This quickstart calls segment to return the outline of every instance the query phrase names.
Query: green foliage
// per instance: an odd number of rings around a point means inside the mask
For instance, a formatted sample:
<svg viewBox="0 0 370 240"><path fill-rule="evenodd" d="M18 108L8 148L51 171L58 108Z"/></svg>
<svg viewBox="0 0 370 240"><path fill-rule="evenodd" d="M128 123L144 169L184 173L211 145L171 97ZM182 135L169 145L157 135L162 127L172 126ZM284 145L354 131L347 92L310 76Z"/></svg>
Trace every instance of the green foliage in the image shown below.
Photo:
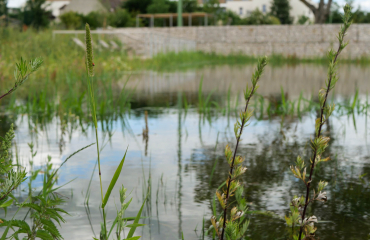
<svg viewBox="0 0 370 240"><path fill-rule="evenodd" d="M83 16L83 24L88 23L91 29L96 29L102 27L103 27L104 21L107 17L106 18L106 13L103 12L93 11L87 14L88 15Z"/></svg>
<svg viewBox="0 0 370 240"><path fill-rule="evenodd" d="M271 15L274 16L280 20L281 24L291 24L293 23L293 19L290 15L290 12L291 8L289 0L273 0L271 4Z"/></svg>
<svg viewBox="0 0 370 240"><path fill-rule="evenodd" d="M14 76L15 80L14 85L4 94L0 96L0 99L12 93L13 92L27 80L29 76L40 68L43 62L44 61L40 58L36 58L28 62L26 62L21 56L20 62L16 64L16 68L14 72Z"/></svg>
<svg viewBox="0 0 370 240"><path fill-rule="evenodd" d="M127 152L127 148L125 154L115 172L108 188L103 200L102 207L103 208L105 207L107 203L110 196L111 192L113 189L117 181L119 176L120 176L121 171L126 157Z"/></svg>
<svg viewBox="0 0 370 240"><path fill-rule="evenodd" d="M357 10L353 11L354 9L353 5L353 1L346 1L349 5L351 8L352 15L352 19L353 23L370 23L370 12L366 11L364 11L359 8ZM343 21L342 17L343 15L341 11L342 7L337 3L333 3L333 5L331 9L330 15L326 22L327 23L342 23Z"/></svg>
<svg viewBox="0 0 370 240"><path fill-rule="evenodd" d="M203 11L205 12L214 14L219 12L221 10L219 0L210 0L206 1L203 5Z"/></svg>
<svg viewBox="0 0 370 240"><path fill-rule="evenodd" d="M104 23L112 27L134 27L136 24L136 20L130 14L126 9L119 8L113 12L109 13L105 13L93 11L86 15L83 15L76 12L69 12L65 13L60 16L61 21L67 29L79 29L87 23L88 23L91 29L95 29L99 28L104 27Z"/></svg>
<svg viewBox="0 0 370 240"><path fill-rule="evenodd" d="M0 227L4 227L11 228L15 230L11 235L12 238L19 239L19 234L26 234L27 239L35 239L36 237L42 239L63 239L56 226L54 221L60 224L60 222L65 222L64 218L59 213L68 213L62 209L57 207L65 201L54 192L59 188L53 188L57 180L54 176L55 176L57 169L53 170L53 167L51 163L51 157L48 157L47 165L44 170L42 190L39 195L33 196L31 192L28 194L30 195L29 200L31 201L19 204L19 208L29 208L31 214L32 226L29 226L28 223L23 220L18 220L14 219L8 220L4 219ZM34 172L32 169L31 173L30 184L32 185L32 181L40 174L40 169ZM30 144L32 152L33 153L32 144ZM7 231L3 233L6 235ZM30 188L32 192L32 186ZM36 153L32 154L35 156Z"/></svg>
<svg viewBox="0 0 370 240"><path fill-rule="evenodd" d="M0 17L4 15L6 16L8 14L7 1L8 0L0 0Z"/></svg>
<svg viewBox="0 0 370 240"><path fill-rule="evenodd" d="M305 236L315 236L316 227L313 225L318 222L316 216L312 216L307 218L305 216L308 205L315 201L326 202L327 200L326 192L322 192L327 183L328 182L320 181L318 185L317 194L314 189L312 198L309 197L314 170L316 163L328 161L329 158L322 159L322 155L328 146L330 139L329 137L322 136L322 126L327 122L335 107L335 104L327 106L327 98L330 91L333 90L338 80L337 71L337 65L338 57L342 51L348 44L348 42L344 42L344 38L349 28L352 23L351 18L351 6L347 5L344 8L344 14L342 17L343 24L337 36L339 43L337 52L332 49L328 52L329 66L327 79L325 83L326 87L319 90L320 117L315 122L315 138L311 141L312 155L313 155L310 161L311 168L308 180L306 180L306 174L305 161L299 156L297 159L295 167L291 166L290 168L294 176L302 181L305 185L307 189L306 197L294 198L291 204L291 213L285 217L287 225L292 227L293 238L301 240ZM295 226L299 227L299 235L295 231Z"/></svg>
<svg viewBox="0 0 370 240"><path fill-rule="evenodd" d="M83 16L80 14L76 12L71 11L66 13L65 13L59 16L59 17L61 21L65 26L68 29L76 29L81 27L83 20Z"/></svg>
<svg viewBox="0 0 370 240"><path fill-rule="evenodd" d="M200 10L201 10L198 5L198 1L196 0L182 0L183 8L183 12L189 13L192 12L196 12ZM177 10L173 11L176 12L176 11Z"/></svg>
<svg viewBox="0 0 370 240"><path fill-rule="evenodd" d="M267 14L262 13L260 10L256 9L256 10L251 12L251 14L247 17L243 19L241 19L240 24L241 25L276 25L280 24L280 20L277 18L273 16L271 16Z"/></svg>
<svg viewBox="0 0 370 240"><path fill-rule="evenodd" d="M237 179L246 172L247 168L241 165L245 159L240 156L236 156L236 154L243 129L247 126L252 115L252 111L248 110L250 100L258 88L258 83L267 64L267 56L259 59L256 69L252 76L251 82L253 86L249 87L247 86L244 95L246 103L245 108L239 115L240 118L235 125L234 129L236 140L236 145L234 153L228 145L225 147L225 157L230 167L228 179L226 181L226 188L222 192L217 189L216 194L223 212L220 217L212 216L211 219L212 227L220 240L227 239L239 239L245 236L249 223L246 219L245 213L247 209L246 200L242 197L243 189L240 183ZM237 204L231 209L229 218L227 218L227 212L230 206L229 198L235 195Z"/></svg>
<svg viewBox="0 0 370 240"><path fill-rule="evenodd" d="M126 8L128 12L135 12L142 13L146 13L147 9L147 8L151 3L152 5L152 0L139 0L141 1L133 0L126 0L128 1L123 1L123 7L125 10Z"/></svg>
<svg viewBox="0 0 370 240"><path fill-rule="evenodd" d="M123 215L129 204L131 200L126 204L124 203L126 190L122 186L120 193L121 211L118 211L116 219L112 224L111 230L108 232L105 207L110 197L112 191L118 179L122 169L126 156L127 150L118 167L104 196L103 192L101 172L101 166L100 153L98 133L98 126L96 110L96 103L94 94L93 81L93 71L94 67L93 60L93 50L91 40L91 34L89 24L86 23L85 30L86 57L85 61L87 80L88 91L90 104L91 113L95 131L96 147L98 163L100 185L101 199L102 203L101 207L102 211L103 221L101 224L100 239L103 240L108 240L113 228L117 223L120 230L124 227L131 228L127 236L127 239L138 239L138 237L133 237L134 232L137 227L143 225L138 223L146 200L144 201L142 206L135 219L133 224L127 226L124 220ZM118 236L122 233L117 234Z"/></svg>
<svg viewBox="0 0 370 240"><path fill-rule="evenodd" d="M298 22L297 20L298 24L302 25L309 24L310 22L310 21L309 17L305 16L306 15L301 15L300 17L299 15Z"/></svg>
<svg viewBox="0 0 370 240"><path fill-rule="evenodd" d="M22 19L24 24L27 25L32 26L37 29L48 27L48 26L50 22L49 18L52 12L45 10L45 4L46 0L28 0L24 9L22 13Z"/></svg>
<svg viewBox="0 0 370 240"><path fill-rule="evenodd" d="M9 197L12 197L12 191L18 187L22 182L26 180L26 174L25 170L15 170L12 162L10 153L12 142L14 135L13 125L11 125L9 131L8 131L0 144L0 176L1 174L0 183L0 208L3 208L6 213L6 209L11 203L12 205L13 200L7 201ZM42 59L37 59L27 62L21 58L20 63L16 63L16 68L14 74L15 79L15 83L13 87L0 97L0 99L10 94L16 90L28 77L40 67L42 63Z"/></svg>
<svg viewBox="0 0 370 240"><path fill-rule="evenodd" d="M116 9L115 12L112 13L108 15L107 19L109 26L116 27L134 27L136 23L135 19L133 18L127 10L123 9Z"/></svg>
<svg viewBox="0 0 370 240"><path fill-rule="evenodd" d="M168 13L169 11L170 6L167 2L166 0L152 0L152 2L147 8L147 13Z"/></svg>

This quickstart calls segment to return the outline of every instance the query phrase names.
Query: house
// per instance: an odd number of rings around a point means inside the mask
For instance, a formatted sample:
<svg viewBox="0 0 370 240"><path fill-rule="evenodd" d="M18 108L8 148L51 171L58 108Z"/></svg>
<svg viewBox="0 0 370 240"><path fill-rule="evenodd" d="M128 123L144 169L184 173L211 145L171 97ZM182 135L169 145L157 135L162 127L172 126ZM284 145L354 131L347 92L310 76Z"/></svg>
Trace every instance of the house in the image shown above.
<svg viewBox="0 0 370 240"><path fill-rule="evenodd" d="M103 5L101 1L97 0L71 0L69 4L60 11L62 13L61 14L72 11L75 12L85 15L89 14L91 12L95 11L99 11L106 12L107 10L107 8Z"/></svg>
<svg viewBox="0 0 370 240"><path fill-rule="evenodd" d="M46 10L51 11L52 15L55 19L59 19L58 18L61 13L61 9L65 8L70 2L70 0L47 0L44 4Z"/></svg>
<svg viewBox="0 0 370 240"><path fill-rule="evenodd" d="M81 14L86 15L94 11L103 12L112 11L122 5L122 0L70 0L70 3L66 6L64 8L60 9L61 13L61 14L72 11L77 12Z"/></svg>
<svg viewBox="0 0 370 240"><path fill-rule="evenodd" d="M257 9L264 13L270 12L271 4L272 0L219 0L221 7L227 10L233 11L241 17L246 17L253 11ZM305 16L309 18L314 23L314 15L310 9L299 0L290 0L291 9L290 12L291 16L294 18L294 22L297 22L300 16ZM200 2L205 2L205 0L197 0ZM312 0L307 0L313 4Z"/></svg>

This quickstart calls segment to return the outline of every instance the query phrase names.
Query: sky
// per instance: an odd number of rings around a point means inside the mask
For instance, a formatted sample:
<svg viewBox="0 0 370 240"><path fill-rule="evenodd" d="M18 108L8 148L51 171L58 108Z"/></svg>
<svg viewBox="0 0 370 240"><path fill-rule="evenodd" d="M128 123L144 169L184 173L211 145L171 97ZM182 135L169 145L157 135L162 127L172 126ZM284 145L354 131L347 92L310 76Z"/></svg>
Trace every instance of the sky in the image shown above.
<svg viewBox="0 0 370 240"><path fill-rule="evenodd" d="M354 5L357 9L357 7L361 7L362 10L370 11L370 0L354 0ZM22 5L26 0L8 0L8 7L18 7ZM343 0L338 0L334 1L341 5L344 5L345 1ZM319 2L319 0L315 0L313 1ZM137 0L139 1L141 0Z"/></svg>

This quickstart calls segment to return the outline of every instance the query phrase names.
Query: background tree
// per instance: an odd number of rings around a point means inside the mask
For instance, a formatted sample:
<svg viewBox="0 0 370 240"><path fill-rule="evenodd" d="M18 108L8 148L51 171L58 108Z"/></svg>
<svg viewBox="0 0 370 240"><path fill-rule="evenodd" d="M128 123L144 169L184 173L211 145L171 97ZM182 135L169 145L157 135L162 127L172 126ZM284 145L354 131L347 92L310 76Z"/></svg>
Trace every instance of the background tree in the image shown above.
<svg viewBox="0 0 370 240"><path fill-rule="evenodd" d="M152 4L153 1L151 0L128 0L123 3L123 8L125 8L128 12L132 13L133 12L143 13L147 13L147 7Z"/></svg>
<svg viewBox="0 0 370 240"><path fill-rule="evenodd" d="M45 3L46 0L28 0L25 7L24 11L21 13L23 18L23 23L26 25L35 27L36 29L43 28L48 26L50 21L51 12L44 9Z"/></svg>
<svg viewBox="0 0 370 240"><path fill-rule="evenodd" d="M167 2L166 0L153 0L151 4L147 7L147 13L168 13L169 11L170 6Z"/></svg>
<svg viewBox="0 0 370 240"><path fill-rule="evenodd" d="M183 5L183 12L187 12L187 13L191 12L195 12L199 10L198 4L196 0L184 0L182 1Z"/></svg>
<svg viewBox="0 0 370 240"><path fill-rule="evenodd" d="M327 20L326 22L329 23L342 23L342 17L343 13L340 10L344 7L334 2L332 5L330 15ZM370 13L368 12L362 11L361 8L356 9L358 10L352 11L352 16L353 23L370 23ZM345 1L353 10L355 9L352 0L347 0Z"/></svg>
<svg viewBox="0 0 370 240"><path fill-rule="evenodd" d="M0 0L0 20L4 15L4 17L8 18L7 17L8 15L7 0ZM7 21L7 19L6 19L6 23Z"/></svg>
<svg viewBox="0 0 370 240"><path fill-rule="evenodd" d="M325 1L326 0L320 0L320 1L317 7L309 0L299 0L303 3L312 11L315 17L315 23L320 24L325 23L330 13L331 6L332 4L332 0L328 0L326 4Z"/></svg>
<svg viewBox="0 0 370 240"><path fill-rule="evenodd" d="M0 0L0 16L7 15L7 0Z"/></svg>
<svg viewBox="0 0 370 240"><path fill-rule="evenodd" d="M271 15L276 17L280 20L281 24L291 24L293 23L293 19L290 15L290 10L291 8L289 0L274 0L272 1L271 10Z"/></svg>
<svg viewBox="0 0 370 240"><path fill-rule="evenodd" d="M214 14L218 13L220 9L220 5L219 0L208 0L203 6L203 11L205 12Z"/></svg>

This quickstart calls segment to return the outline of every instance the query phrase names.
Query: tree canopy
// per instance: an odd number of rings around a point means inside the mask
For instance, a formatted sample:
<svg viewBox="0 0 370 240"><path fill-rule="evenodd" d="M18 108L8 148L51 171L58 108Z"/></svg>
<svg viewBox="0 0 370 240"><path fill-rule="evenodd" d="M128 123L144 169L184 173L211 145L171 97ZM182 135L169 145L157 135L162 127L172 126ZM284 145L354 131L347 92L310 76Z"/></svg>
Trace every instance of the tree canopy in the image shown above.
<svg viewBox="0 0 370 240"><path fill-rule="evenodd" d="M280 20L281 24L291 24L293 23L293 19L290 15L291 6L290 5L289 0L273 0L271 6L271 15L274 16Z"/></svg>

